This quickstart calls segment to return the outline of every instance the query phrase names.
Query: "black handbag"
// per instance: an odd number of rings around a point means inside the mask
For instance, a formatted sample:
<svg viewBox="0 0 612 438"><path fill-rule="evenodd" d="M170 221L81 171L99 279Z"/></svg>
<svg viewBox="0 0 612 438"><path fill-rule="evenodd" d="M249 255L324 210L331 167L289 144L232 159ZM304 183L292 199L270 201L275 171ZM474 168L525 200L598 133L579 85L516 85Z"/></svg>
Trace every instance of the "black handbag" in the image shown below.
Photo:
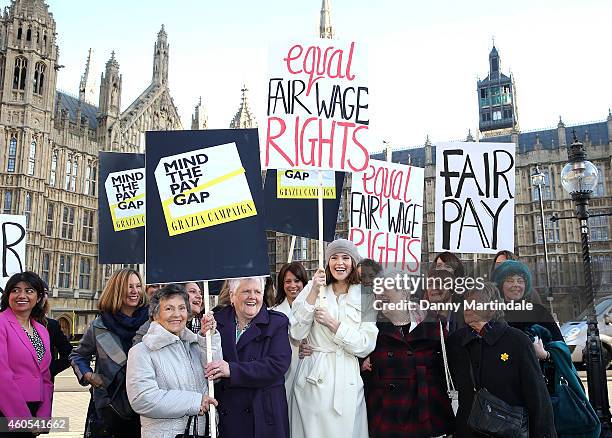
<svg viewBox="0 0 612 438"><path fill-rule="evenodd" d="M175 438L210 438L210 423L208 420L207 423L206 429L204 435L198 435L198 430L197 423L198 425L198 420L197 416L190 416L187 423L184 433L180 434L177 434ZM206 415L208 419L208 412Z"/></svg>
<svg viewBox="0 0 612 438"><path fill-rule="evenodd" d="M486 388L482 388L476 389L476 385L471 360L468 353L468 362L470 366L470 374L475 392L473 403L468 420L468 424L474 431L489 437L502 438L529 438L529 432L528 415L526 409L522 407L512 406L489 392Z"/></svg>

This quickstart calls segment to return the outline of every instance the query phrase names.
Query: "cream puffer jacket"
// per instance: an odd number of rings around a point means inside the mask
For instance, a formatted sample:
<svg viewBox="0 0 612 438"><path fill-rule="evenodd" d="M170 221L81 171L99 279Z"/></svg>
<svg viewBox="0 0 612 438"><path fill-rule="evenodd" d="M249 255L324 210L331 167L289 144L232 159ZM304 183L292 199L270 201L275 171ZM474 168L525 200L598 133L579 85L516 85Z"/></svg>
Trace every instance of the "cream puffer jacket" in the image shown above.
<svg viewBox="0 0 612 438"><path fill-rule="evenodd" d="M190 416L198 415L203 395L208 393L204 370L206 363L206 338L185 329L177 336L167 330L157 322L152 322L142 342L132 347L128 355L126 383L128 397L132 407L141 417L141 438L173 438L184 431ZM221 340L218 331L212 337L213 360L222 359ZM198 432L203 435L205 430L205 416L198 416Z"/></svg>

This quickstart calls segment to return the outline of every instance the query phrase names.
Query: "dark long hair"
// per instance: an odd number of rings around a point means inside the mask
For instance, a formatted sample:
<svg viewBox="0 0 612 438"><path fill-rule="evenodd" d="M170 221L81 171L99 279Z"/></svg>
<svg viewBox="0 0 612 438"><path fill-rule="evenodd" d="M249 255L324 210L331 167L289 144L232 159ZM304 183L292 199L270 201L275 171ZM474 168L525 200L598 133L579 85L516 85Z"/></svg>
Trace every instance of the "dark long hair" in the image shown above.
<svg viewBox="0 0 612 438"><path fill-rule="evenodd" d="M436 266L437 260L440 259L446 264L452 267L454 276L457 277L465 277L465 271L464 266L460 259L452 252L445 251L437 255L434 259L430 267L429 271L433 271L437 269Z"/></svg>
<svg viewBox="0 0 612 438"><path fill-rule="evenodd" d="M294 262L284 264L281 268L277 276L277 281L276 296L274 301L274 305L276 306L282 303L286 297L286 294L284 290L284 279L287 272L290 272L298 278L302 282L304 287L307 283L307 274L305 269L303 265L296 261L292 261Z"/></svg>
<svg viewBox="0 0 612 438"><path fill-rule="evenodd" d="M10 277L6 284L0 303L0 312L2 312L9 308L9 297L12 291L19 282L25 282L37 292L37 302L31 312L30 317L36 321L46 326L45 307L47 302L44 300L45 288L43 280L35 273L30 271L24 271L26 272L17 273Z"/></svg>

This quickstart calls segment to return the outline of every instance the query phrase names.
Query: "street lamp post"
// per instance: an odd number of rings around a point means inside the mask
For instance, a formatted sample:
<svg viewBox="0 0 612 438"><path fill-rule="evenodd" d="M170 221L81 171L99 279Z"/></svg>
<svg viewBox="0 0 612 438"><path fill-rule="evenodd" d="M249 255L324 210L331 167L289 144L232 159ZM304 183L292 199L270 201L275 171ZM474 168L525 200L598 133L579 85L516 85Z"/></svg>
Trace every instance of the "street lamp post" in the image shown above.
<svg viewBox="0 0 612 438"><path fill-rule="evenodd" d="M544 253L545 269L546 273L547 299L549 301L551 309L551 313L554 314L552 306L553 297L552 296L549 266L549 260L547 242L547 236L544 219L544 212L542 192L542 187L546 182L546 175L540 171L539 166L536 166L535 172L531 176L531 181L533 186L537 187L540 211L540 222L543 239Z"/></svg>
<svg viewBox="0 0 612 438"><path fill-rule="evenodd" d="M571 196L576 205L576 215L580 222L580 227L582 243L582 251L585 279L586 297L590 307L587 319L587 379L589 398L602 424L602 431L601 436L606 437L612 435L611 418L607 386L606 370L602 358L602 349L595 306L595 299L591 260L589 248L588 203L597 184L598 176L598 170L587 158L586 150L583 144L578 141L574 131L574 140L568 151L568 161L561 173L562 186Z"/></svg>

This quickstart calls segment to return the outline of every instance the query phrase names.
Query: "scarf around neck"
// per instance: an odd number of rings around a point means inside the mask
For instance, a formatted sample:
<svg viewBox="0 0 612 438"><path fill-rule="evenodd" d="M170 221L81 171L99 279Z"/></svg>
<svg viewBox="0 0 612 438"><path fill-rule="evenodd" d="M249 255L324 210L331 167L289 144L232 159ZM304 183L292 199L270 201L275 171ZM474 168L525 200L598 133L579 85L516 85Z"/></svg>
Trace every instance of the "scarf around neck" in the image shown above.
<svg viewBox="0 0 612 438"><path fill-rule="evenodd" d="M149 319L148 310L148 306L141 306L135 310L132 316L128 316L119 311L114 314L106 312L101 313L102 320L107 329L120 338L123 348L126 353L132 345L132 340L137 330Z"/></svg>

